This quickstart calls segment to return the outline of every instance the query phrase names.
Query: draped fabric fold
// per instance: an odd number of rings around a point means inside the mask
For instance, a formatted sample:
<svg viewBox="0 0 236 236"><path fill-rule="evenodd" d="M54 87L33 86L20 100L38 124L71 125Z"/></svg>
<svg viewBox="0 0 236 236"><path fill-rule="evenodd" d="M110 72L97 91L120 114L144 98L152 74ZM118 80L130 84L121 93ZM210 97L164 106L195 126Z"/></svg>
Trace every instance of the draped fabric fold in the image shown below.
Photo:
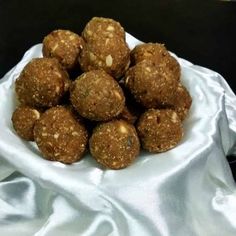
<svg viewBox="0 0 236 236"><path fill-rule="evenodd" d="M72 165L68 165L43 159L35 144L21 140L16 134L12 127L11 116L16 106L16 101L14 91L14 82L24 66L31 59L35 57L41 57L41 43L27 51L23 58L0 82L0 230L0 236L33 236L62 236L66 235L101 236L160 236L223 236L236 236L236 186L226 159L226 155L236 155L236 97L222 76L213 71L191 63L175 56L181 65L182 72L181 80L190 92L193 100L189 115L184 124L184 136L180 144L175 148L167 152L159 154L150 154L143 151L132 166L118 171L106 170L99 165L88 154L79 162ZM126 33L127 42L131 48L141 42Z"/></svg>

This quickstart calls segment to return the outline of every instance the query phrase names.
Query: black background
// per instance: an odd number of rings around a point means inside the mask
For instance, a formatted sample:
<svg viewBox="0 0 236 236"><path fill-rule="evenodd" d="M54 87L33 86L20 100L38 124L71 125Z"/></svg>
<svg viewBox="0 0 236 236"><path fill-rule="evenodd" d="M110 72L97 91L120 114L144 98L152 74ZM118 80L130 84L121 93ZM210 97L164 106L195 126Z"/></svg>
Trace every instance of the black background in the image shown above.
<svg viewBox="0 0 236 236"><path fill-rule="evenodd" d="M180 57L184 58L194 63L214 70L221 74L227 81L236 94L236 49L235 45L236 39L236 2L214 1L208 1L158 0L135 0L137 1L125 0L114 1L108 0L103 1L79 0L60 0L50 1L42 0L38 1L32 0L0 0L0 78L21 59L25 51L35 44L42 42L43 37L51 31L58 28L69 29L80 34L86 23L94 16L110 17L120 22L127 31L140 40L147 42L160 42L165 44L169 50L175 53ZM228 157L232 168L235 168L236 164L233 157Z"/></svg>

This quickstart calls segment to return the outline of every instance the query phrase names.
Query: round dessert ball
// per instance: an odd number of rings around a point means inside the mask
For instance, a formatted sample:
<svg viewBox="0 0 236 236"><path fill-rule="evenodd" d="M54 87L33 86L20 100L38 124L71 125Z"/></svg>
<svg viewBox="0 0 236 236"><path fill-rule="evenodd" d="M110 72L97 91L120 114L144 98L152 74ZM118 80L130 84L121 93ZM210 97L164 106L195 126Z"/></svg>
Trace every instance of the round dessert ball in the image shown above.
<svg viewBox="0 0 236 236"><path fill-rule="evenodd" d="M86 25L82 33L82 35L86 42L91 42L95 41L98 37L112 38L117 36L122 39L125 40L125 33L124 29L120 24L120 23L114 20L109 18L97 17L93 17Z"/></svg>
<svg viewBox="0 0 236 236"><path fill-rule="evenodd" d="M189 111L192 103L192 99L191 96L186 88L180 83L178 85L175 97L175 99L173 99L173 103L172 106L175 111L178 115L181 121L185 121L184 120L188 114Z"/></svg>
<svg viewBox="0 0 236 236"><path fill-rule="evenodd" d="M31 60L24 68L15 83L15 90L19 101L23 104L34 107L51 107L57 105L68 89L70 85L70 81L67 73L62 67L56 59L52 58L37 58Z"/></svg>
<svg viewBox="0 0 236 236"><path fill-rule="evenodd" d="M130 165L135 159L139 153L140 149L140 145L138 137L134 126L122 120L114 120L109 122L98 125L95 129L89 141L90 152L97 162L108 168L115 169L119 169L124 168Z"/></svg>
<svg viewBox="0 0 236 236"><path fill-rule="evenodd" d="M164 66L170 69L171 73L172 71L176 80L180 80L181 70L180 66L177 60L172 56L170 54L166 48L163 44L155 43L145 43L143 44L137 45L131 52L131 60L133 64L136 64L144 60L148 60L152 61L155 65L159 65Z"/></svg>
<svg viewBox="0 0 236 236"><path fill-rule="evenodd" d="M79 62L82 70L86 72L91 70L102 69L115 78L120 78L125 73L129 66L130 62L130 51L126 42L122 39L116 36L112 38L106 38L98 35L96 39L92 42L85 44L84 48L81 53L79 58Z"/></svg>
<svg viewBox="0 0 236 236"><path fill-rule="evenodd" d="M178 83L173 77L173 74L169 70L164 67L160 66L156 66L150 61L143 61L129 69L125 76L125 85L130 91L136 100L138 102L142 104L145 108L155 108L164 107L168 105L172 102Z"/></svg>
<svg viewBox="0 0 236 236"><path fill-rule="evenodd" d="M78 57L83 47L84 42L83 41L82 37L81 37L77 34L68 30L64 30L58 29L60 30L55 30L53 31L44 38L43 43L43 49L42 49L44 58L45 57L55 58L67 69L71 69L75 68L78 63Z"/></svg>
<svg viewBox="0 0 236 236"><path fill-rule="evenodd" d="M150 152L164 152L175 147L180 141L183 135L183 130L182 126L181 121L175 111L167 109L160 110L154 109L150 109L143 114L140 118L138 122L137 127L138 134L142 144L142 147L146 150Z"/></svg>
<svg viewBox="0 0 236 236"><path fill-rule="evenodd" d="M28 141L34 141L33 129L36 121L40 118L41 114L42 113L38 110L34 108L32 108L28 106L19 106L14 112L12 116L12 121L13 127L18 135L22 138Z"/></svg>
<svg viewBox="0 0 236 236"><path fill-rule="evenodd" d="M70 164L75 162L81 159L85 151L87 142L87 132L84 126L74 115L70 110L62 106L57 106L47 110L36 123L34 127L34 135L36 143L39 149L42 153L45 158L52 161L58 161L66 164Z"/></svg>
<svg viewBox="0 0 236 236"><path fill-rule="evenodd" d="M122 90L117 82L109 75L105 71L99 70L96 70L84 73L76 79L71 87L70 95L70 99L73 106L78 113L85 118L96 121L106 121L111 119L117 116L121 113L124 108L125 102L125 98Z"/></svg>
<svg viewBox="0 0 236 236"><path fill-rule="evenodd" d="M163 59L164 58L170 54L164 45L165 44L153 43L144 43L136 46L134 48L131 52L131 57L132 63L136 64L144 60L150 60L155 62L153 63L160 64Z"/></svg>

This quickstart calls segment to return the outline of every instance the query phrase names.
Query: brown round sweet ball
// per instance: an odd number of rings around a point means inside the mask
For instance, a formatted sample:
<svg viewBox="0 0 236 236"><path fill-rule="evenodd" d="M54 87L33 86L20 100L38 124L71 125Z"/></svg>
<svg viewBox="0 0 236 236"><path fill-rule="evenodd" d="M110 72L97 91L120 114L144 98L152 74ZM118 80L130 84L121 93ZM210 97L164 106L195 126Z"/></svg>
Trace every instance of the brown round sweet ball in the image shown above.
<svg viewBox="0 0 236 236"><path fill-rule="evenodd" d="M14 112L12 116L12 121L13 127L18 135L22 138L28 141L34 141L33 129L36 121L40 118L41 114L42 113L38 110L37 109L26 106L19 106Z"/></svg>
<svg viewBox="0 0 236 236"><path fill-rule="evenodd" d="M56 59L52 58L35 58L30 61L24 68L15 83L15 89L18 99L20 103L34 107L51 107L57 105L68 89L70 85L70 81L67 73L62 67Z"/></svg>
<svg viewBox="0 0 236 236"><path fill-rule="evenodd" d="M180 83L179 82L176 92L175 99L173 99L173 103L171 107L173 108L178 115L181 121L185 121L184 120L187 116L190 109L192 103L192 99L191 96L186 88Z"/></svg>
<svg viewBox="0 0 236 236"><path fill-rule="evenodd" d="M137 102L141 103L144 107L149 108L156 108L163 107L168 105L172 102L178 83L173 77L173 75L167 68L160 66L156 66L150 61L143 61L129 69L125 76L125 85L130 91L136 100Z"/></svg>
<svg viewBox="0 0 236 236"><path fill-rule="evenodd" d="M130 124L123 120L114 120L109 122L98 125L94 130L92 135L89 141L90 152L97 162L108 168L115 169L119 169L124 168L130 165L135 159L139 153L140 149L140 145L138 137L134 126Z"/></svg>
<svg viewBox="0 0 236 236"><path fill-rule="evenodd" d="M36 143L39 149L42 153L45 158L52 161L58 161L66 164L70 164L75 162L81 159L85 151L87 142L87 132L84 126L74 115L70 110L62 106L57 106L47 110L36 123L34 127L34 135Z"/></svg>
<svg viewBox="0 0 236 236"><path fill-rule="evenodd" d="M98 69L102 69L115 78L120 78L125 72L128 68L130 63L130 51L126 42L122 39L116 36L112 38L106 38L98 35L96 39L92 42L85 44L84 48L81 53L79 59L80 66L83 71L89 71Z"/></svg>
<svg viewBox="0 0 236 236"><path fill-rule="evenodd" d="M109 75L105 71L99 70L95 70L88 72L84 73L76 79L71 87L70 98L72 104L75 109L79 114L85 118L96 121L104 121L109 120L119 115L123 109L125 104L125 98L121 88L117 82Z"/></svg>
<svg viewBox="0 0 236 236"><path fill-rule="evenodd" d="M117 36L124 40L125 40L125 33L124 29L120 24L120 23L114 20L109 18L97 17L93 17L86 25L82 33L82 35L86 42L92 42L96 40L97 40L98 37L111 38L112 38Z"/></svg>
<svg viewBox="0 0 236 236"><path fill-rule="evenodd" d="M138 122L137 127L138 134L142 144L142 147L146 150L150 152L164 152L175 147L180 141L183 135L183 130L182 126L181 121L175 111L168 109L159 110L157 109L150 109L143 114L140 118Z"/></svg>
<svg viewBox="0 0 236 236"><path fill-rule="evenodd" d="M71 69L75 68L78 64L78 58L81 51L83 47L84 42L82 38L77 34L68 30L64 30L58 29L60 30L55 30L53 31L44 38L43 43L43 49L42 49L44 58L45 57L55 58L67 69Z"/></svg>
<svg viewBox="0 0 236 236"><path fill-rule="evenodd" d="M131 52L131 60L133 64L136 64L144 60L150 60L155 62L153 63L160 64L163 59L164 58L170 54L164 45L165 44L153 43L144 43L136 46L134 48Z"/></svg>
<svg viewBox="0 0 236 236"><path fill-rule="evenodd" d="M172 73L173 71L174 77L178 80L180 80L181 70L180 66L177 60L172 56L170 54L164 45L165 44L153 43L146 43L138 45L131 51L131 60L133 64L136 64L144 60L148 60L152 61L155 65L159 66L159 65L167 67Z"/></svg>

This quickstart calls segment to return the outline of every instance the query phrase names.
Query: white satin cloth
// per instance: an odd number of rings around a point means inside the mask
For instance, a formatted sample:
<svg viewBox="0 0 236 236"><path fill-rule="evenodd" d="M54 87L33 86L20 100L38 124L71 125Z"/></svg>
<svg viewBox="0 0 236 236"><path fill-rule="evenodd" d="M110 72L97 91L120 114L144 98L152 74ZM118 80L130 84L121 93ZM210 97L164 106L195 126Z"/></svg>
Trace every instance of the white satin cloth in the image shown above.
<svg viewBox="0 0 236 236"><path fill-rule="evenodd" d="M0 82L0 236L7 236L109 236L232 236L236 236L236 187L226 158L227 154L236 154L236 98L224 79L217 73L208 69L195 65L183 59L177 58L182 68L182 82L188 89L192 95L193 101L189 116L184 124L184 136L180 144L172 150L161 154L150 154L143 152L131 166L122 170L105 170L88 155L81 161L72 165L66 165L56 162L51 162L43 159L35 145L20 139L13 130L11 122L11 116L16 106L14 91L14 81L19 75L22 69L30 59L41 56L41 45L36 45L26 52L23 58ZM139 41L127 33L127 41L132 49Z"/></svg>

